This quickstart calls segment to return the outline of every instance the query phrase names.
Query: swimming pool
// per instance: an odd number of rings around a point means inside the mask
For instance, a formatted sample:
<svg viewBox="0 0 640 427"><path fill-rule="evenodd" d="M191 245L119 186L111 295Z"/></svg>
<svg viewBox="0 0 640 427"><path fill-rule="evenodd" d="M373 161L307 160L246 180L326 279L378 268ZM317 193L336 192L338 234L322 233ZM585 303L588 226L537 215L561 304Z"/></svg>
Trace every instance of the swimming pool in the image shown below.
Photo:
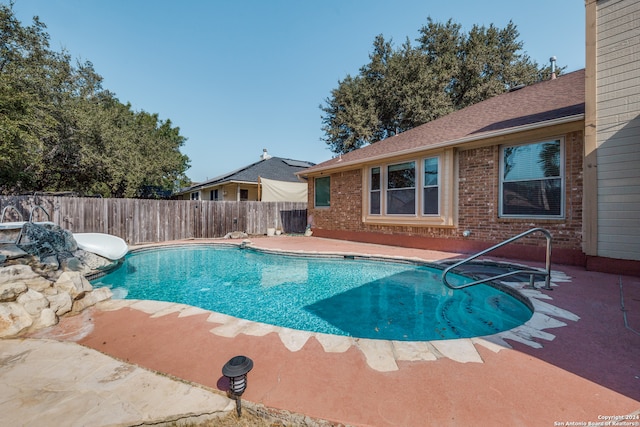
<svg viewBox="0 0 640 427"><path fill-rule="evenodd" d="M114 290L114 297L166 301L186 304L248 320L301 330L364 338L409 341L437 340L490 335L516 327L527 321L533 315L530 307L522 300L488 285L480 285L453 291L441 283L441 270L432 266L405 262L395 262L345 257L298 256L275 254L233 246L209 245L191 245L135 251L127 255L120 268L92 282L93 286L108 286ZM471 279L452 274L452 283L460 284Z"/></svg>

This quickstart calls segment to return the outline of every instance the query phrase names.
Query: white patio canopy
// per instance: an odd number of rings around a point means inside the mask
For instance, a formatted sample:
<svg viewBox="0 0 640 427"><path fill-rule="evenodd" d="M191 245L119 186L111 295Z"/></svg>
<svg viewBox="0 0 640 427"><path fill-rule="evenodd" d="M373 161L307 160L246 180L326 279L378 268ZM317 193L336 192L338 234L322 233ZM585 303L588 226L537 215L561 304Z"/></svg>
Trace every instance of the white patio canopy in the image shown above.
<svg viewBox="0 0 640 427"><path fill-rule="evenodd" d="M260 178L259 183L261 186L261 200L266 202L275 201L302 202L307 202L307 194L308 188L306 182L294 182L280 181L262 178Z"/></svg>

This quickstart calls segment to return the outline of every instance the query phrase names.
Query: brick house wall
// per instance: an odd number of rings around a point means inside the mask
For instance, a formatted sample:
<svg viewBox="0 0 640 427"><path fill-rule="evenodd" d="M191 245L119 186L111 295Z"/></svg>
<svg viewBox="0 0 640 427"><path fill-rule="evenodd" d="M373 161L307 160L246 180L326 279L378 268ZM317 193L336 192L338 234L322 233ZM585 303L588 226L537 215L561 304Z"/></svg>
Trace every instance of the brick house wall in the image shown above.
<svg viewBox="0 0 640 427"><path fill-rule="evenodd" d="M313 232L317 236L410 247L468 253L477 252L534 227L541 227L550 231L553 237L553 261L583 266L585 257L582 248L583 155L584 151L583 131L576 131L565 134L565 218L560 220L554 219L529 219L499 218L499 144L457 151L458 178L457 183L457 225L452 227L405 226L366 224L362 221L363 168L332 173L330 181L330 208L316 208L309 202L309 212L313 219ZM539 260L544 258L545 240L541 234L535 234L507 247L501 252L497 250L496 255L508 255L512 258ZM314 201L314 179L309 179L309 201ZM472 231L468 238L462 236L463 230Z"/></svg>
<svg viewBox="0 0 640 427"><path fill-rule="evenodd" d="M499 146L485 147L459 152L459 211L458 225L460 230L471 230L474 239L492 242L499 242L533 227L542 227L552 232L554 248L582 250L582 163L583 143L582 132L575 132L565 135L565 219L559 220L501 218L498 216L499 206ZM539 239L533 238L522 241L533 240L539 243Z"/></svg>

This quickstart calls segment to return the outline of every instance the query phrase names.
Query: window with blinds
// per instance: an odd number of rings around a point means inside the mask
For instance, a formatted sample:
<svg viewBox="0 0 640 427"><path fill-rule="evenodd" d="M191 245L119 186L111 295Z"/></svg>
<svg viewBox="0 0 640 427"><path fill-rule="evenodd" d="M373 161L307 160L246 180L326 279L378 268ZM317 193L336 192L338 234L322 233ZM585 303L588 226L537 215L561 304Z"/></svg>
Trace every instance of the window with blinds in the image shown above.
<svg viewBox="0 0 640 427"><path fill-rule="evenodd" d="M502 217L548 217L562 218L564 214L564 145L561 139L556 140L511 146L501 147L500 213Z"/></svg>

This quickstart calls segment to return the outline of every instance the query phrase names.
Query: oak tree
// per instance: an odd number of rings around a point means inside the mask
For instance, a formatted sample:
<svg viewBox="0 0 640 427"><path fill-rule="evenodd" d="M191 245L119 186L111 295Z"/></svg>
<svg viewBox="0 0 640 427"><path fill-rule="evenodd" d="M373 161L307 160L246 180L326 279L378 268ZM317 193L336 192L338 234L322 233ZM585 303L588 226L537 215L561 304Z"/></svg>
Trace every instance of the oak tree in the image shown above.
<svg viewBox="0 0 640 427"><path fill-rule="evenodd" d="M0 5L0 192L9 193L70 191L80 194L100 195L106 197L156 197L188 183L185 172L189 165L189 159L179 151L186 140L169 120L161 120L157 114L133 111L130 104L122 104L115 95L102 87L102 77L95 71L92 62L74 62L68 52L55 52L50 47L45 25L35 16L32 25L24 26L15 16L11 6Z"/></svg>
<svg viewBox="0 0 640 427"><path fill-rule="evenodd" d="M408 39L397 49L380 34L375 39L368 63L361 67L357 76L347 75L320 107L324 114L322 119L325 142L335 154L345 153L405 131L452 112L497 95L517 86L531 84L549 76L550 66L540 66L525 53L516 26L511 22L504 28L475 26L467 33L462 32L461 25L450 20L445 23L438 23L429 18L426 25L421 28L414 47Z"/></svg>

